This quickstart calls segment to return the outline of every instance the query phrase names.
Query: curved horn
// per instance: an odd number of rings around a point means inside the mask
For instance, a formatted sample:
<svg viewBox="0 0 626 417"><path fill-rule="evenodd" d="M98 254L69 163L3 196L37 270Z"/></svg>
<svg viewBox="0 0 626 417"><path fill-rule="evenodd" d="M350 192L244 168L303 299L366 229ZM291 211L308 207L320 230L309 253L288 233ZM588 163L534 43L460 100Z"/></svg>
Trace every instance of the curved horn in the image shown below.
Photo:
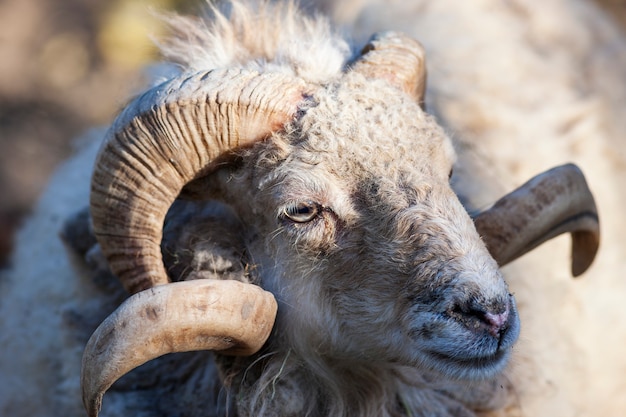
<svg viewBox="0 0 626 417"><path fill-rule="evenodd" d="M277 306L273 295L254 285L230 280L194 280L173 283L149 289L131 296L98 327L89 340L85 349L82 361L81 384L83 392L83 402L90 417L98 416L104 393L116 380L133 369L150 360L168 353L202 350L213 350L232 355L250 355L259 350L268 338L276 316Z"/></svg>
<svg viewBox="0 0 626 417"><path fill-rule="evenodd" d="M94 231L113 272L118 276L127 290L133 293L168 281L161 257L160 245L165 214L185 184L211 170L219 157L235 149L265 138L293 118L303 97L304 82L278 73L257 73L250 71L230 69L209 71L171 80L145 93L130 104L114 123L99 154L92 179L91 203Z"/></svg>
<svg viewBox="0 0 626 417"><path fill-rule="evenodd" d="M583 174L578 167L572 164L567 164L550 170L538 175L511 193L498 200L491 208L479 214L474 220L477 230L484 240L488 249L499 265L503 266L557 235L568 232L572 233L572 275L578 276L586 271L593 261L599 246L600 235L598 214L593 197L588 187Z"/></svg>
<svg viewBox="0 0 626 417"><path fill-rule="evenodd" d="M414 98L423 108L426 83L425 51L419 42L400 32L389 31L374 34L368 43L363 49L360 56L353 65L353 70L372 78L384 78Z"/></svg>

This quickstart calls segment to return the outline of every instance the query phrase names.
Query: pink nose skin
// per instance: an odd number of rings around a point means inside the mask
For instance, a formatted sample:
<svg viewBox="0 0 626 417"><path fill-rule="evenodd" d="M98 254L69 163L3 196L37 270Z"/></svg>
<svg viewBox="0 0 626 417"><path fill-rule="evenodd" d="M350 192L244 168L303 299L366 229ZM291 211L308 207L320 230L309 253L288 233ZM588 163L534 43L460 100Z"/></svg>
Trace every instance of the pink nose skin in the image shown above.
<svg viewBox="0 0 626 417"><path fill-rule="evenodd" d="M488 330L491 335L499 339L501 331L506 327L509 315L509 308L508 303L505 310L503 313L493 314L488 312L484 314L484 320L489 324Z"/></svg>

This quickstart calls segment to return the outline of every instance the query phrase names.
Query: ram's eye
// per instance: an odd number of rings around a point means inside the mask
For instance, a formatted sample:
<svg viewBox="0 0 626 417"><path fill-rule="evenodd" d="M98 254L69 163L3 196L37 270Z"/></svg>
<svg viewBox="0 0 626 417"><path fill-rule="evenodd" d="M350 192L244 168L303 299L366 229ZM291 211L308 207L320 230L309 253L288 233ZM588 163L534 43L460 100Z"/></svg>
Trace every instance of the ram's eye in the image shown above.
<svg viewBox="0 0 626 417"><path fill-rule="evenodd" d="M309 201L304 202L299 202L290 204L286 206L283 210L283 216L289 219L294 222L300 223L304 223L308 222L312 220L319 214L321 210L321 206L317 203Z"/></svg>

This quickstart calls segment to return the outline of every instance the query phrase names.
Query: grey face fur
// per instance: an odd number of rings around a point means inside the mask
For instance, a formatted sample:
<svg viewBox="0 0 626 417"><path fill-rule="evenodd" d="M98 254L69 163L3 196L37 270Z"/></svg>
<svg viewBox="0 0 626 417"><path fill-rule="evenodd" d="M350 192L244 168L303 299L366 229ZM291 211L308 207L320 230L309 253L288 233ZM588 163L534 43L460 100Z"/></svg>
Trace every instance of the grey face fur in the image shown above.
<svg viewBox="0 0 626 417"><path fill-rule="evenodd" d="M520 330L515 304L494 261L479 238L472 221L447 183L455 156L449 140L431 117L422 112L418 105L383 82L367 80L358 74L347 74L340 83L315 92L303 115L269 141L255 146L244 158L249 166L230 176L224 193L247 193L246 198L230 198L245 224L258 226L249 232L250 262L259 264L262 284L275 294L281 305L276 334L284 334L296 351L314 347L318 355L349 360L390 362L421 367L455 377L487 377L502 369Z"/></svg>

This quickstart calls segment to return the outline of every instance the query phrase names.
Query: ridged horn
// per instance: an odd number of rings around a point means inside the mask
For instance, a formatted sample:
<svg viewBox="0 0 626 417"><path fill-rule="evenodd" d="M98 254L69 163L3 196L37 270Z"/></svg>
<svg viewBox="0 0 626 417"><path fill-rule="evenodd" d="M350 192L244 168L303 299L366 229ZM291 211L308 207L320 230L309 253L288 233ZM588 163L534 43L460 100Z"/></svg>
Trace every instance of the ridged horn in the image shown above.
<svg viewBox="0 0 626 417"><path fill-rule="evenodd" d="M572 233L572 275L578 276L585 272L592 263L598 250L600 238L599 219L594 199L589 189L583 174L575 164L565 164L538 175L514 191L500 199L489 209L481 213L474 219L477 230L485 242L488 249L498 264L502 266L516 259L546 241L563 233Z"/></svg>
<svg viewBox="0 0 626 417"><path fill-rule="evenodd" d="M114 123L98 156L91 184L91 209L95 234L112 270L131 294L169 281L161 257L160 245L164 218L169 208L185 184L207 173L213 168L215 160L227 153L265 138L293 118L303 97L304 82L278 73L259 73L236 69L203 72L171 80L146 92L131 103Z"/></svg>
<svg viewBox="0 0 626 417"><path fill-rule="evenodd" d="M392 31L375 33L366 46L362 49L360 57L354 62L352 69L371 78L383 78L403 91L415 98L420 105L424 108L424 96L426 85L426 77L425 54L423 46L417 41L403 33Z"/></svg>
<svg viewBox="0 0 626 417"><path fill-rule="evenodd" d="M147 361L169 353L203 350L212 350L231 355L249 355L258 351L266 341L272 329L277 311L277 304L272 294L254 285L231 280L193 280L172 283L142 291L130 297L99 326L88 341L82 360L81 382L84 405L90 417L96 417L100 410L104 393L119 378Z"/></svg>

